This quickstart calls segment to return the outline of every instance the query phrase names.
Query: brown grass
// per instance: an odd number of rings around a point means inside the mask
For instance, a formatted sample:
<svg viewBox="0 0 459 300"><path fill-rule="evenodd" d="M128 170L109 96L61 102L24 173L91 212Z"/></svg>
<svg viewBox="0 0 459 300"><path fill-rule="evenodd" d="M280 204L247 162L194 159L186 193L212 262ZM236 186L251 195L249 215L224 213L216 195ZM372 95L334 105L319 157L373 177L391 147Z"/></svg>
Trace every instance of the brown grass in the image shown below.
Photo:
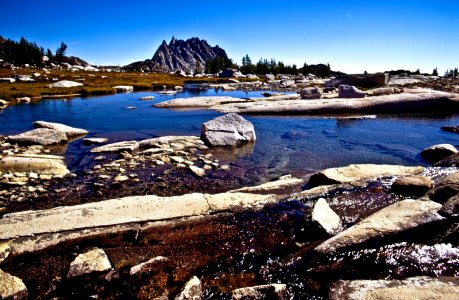
<svg viewBox="0 0 459 300"><path fill-rule="evenodd" d="M88 72L80 71L76 72L56 70L51 70L49 74L37 69L23 69L13 70L0 68L0 78L7 77L13 77L17 75L29 75L40 72L41 76L34 78L36 82L17 82L13 83L5 82L0 82L0 99L12 101L19 97L31 97L40 98L46 95L58 95L81 94L81 96L115 94L114 86L121 85L128 85L133 86L135 91L146 90L162 90L164 86L168 89L178 86L182 86L186 82L205 82L214 83L219 82L219 78L188 78L177 75L165 74L124 73L110 72ZM69 80L83 83L83 87L63 88L48 88L48 85L54 82L53 78L60 80Z"/></svg>

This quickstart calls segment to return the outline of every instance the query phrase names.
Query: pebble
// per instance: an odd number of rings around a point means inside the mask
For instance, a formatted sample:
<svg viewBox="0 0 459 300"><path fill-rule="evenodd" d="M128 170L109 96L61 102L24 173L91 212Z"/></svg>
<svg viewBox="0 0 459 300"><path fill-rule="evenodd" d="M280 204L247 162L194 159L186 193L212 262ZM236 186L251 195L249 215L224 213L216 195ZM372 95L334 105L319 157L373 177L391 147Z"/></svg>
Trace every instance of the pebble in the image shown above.
<svg viewBox="0 0 459 300"><path fill-rule="evenodd" d="M96 165L92 168L95 170L99 170L102 169L102 166L100 165Z"/></svg>
<svg viewBox="0 0 459 300"><path fill-rule="evenodd" d="M230 170L230 166L228 165L221 165L220 168L221 170L226 171Z"/></svg>
<svg viewBox="0 0 459 300"><path fill-rule="evenodd" d="M116 182L121 182L128 181L129 179L129 177L124 175L119 175L115 177L114 180Z"/></svg>
<svg viewBox="0 0 459 300"><path fill-rule="evenodd" d="M106 157L104 156L98 156L93 159L95 161L99 161L106 160Z"/></svg>

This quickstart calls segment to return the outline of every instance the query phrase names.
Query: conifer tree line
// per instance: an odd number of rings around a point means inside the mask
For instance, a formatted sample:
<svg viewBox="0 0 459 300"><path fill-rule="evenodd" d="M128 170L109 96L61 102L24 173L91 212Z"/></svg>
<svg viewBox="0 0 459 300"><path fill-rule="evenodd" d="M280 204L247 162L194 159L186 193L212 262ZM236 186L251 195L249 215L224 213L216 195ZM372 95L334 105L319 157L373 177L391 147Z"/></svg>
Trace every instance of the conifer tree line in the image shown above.
<svg viewBox="0 0 459 300"><path fill-rule="evenodd" d="M0 35L0 58L7 62L17 65L26 65L24 64L34 65L41 68L50 62L61 63L67 48L67 46L63 41L54 53L48 48L46 51L43 47L38 46L35 42L30 42L23 37L17 42L11 39L5 39ZM43 60L44 55L48 57L48 61Z"/></svg>

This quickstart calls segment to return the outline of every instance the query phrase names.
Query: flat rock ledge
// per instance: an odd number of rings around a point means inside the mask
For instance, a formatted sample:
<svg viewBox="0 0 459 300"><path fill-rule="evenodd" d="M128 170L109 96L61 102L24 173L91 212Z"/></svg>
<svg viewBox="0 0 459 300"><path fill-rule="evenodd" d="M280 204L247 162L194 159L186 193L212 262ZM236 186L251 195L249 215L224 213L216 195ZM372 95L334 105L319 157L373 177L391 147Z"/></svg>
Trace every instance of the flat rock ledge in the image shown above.
<svg viewBox="0 0 459 300"><path fill-rule="evenodd" d="M389 176L399 176L418 175L425 169L422 167L408 167L396 165L359 164L354 164L344 167L327 169L315 174L311 176L308 183L309 187L315 187L325 185L349 183L353 183L374 178L379 178Z"/></svg>
<svg viewBox="0 0 459 300"><path fill-rule="evenodd" d="M42 121L35 121L32 125L36 128L46 128L56 130L64 133L67 137L68 138L72 138L85 135L89 132L88 131L83 129L71 127L63 124L50 122Z"/></svg>
<svg viewBox="0 0 459 300"><path fill-rule="evenodd" d="M402 300L415 299L419 300L442 299L457 299L459 292L459 278L451 277L441 277L435 278L423 276L413 277L402 280L355 280L351 281L343 280L338 281L331 286L329 294L329 299L334 300L374 300L378 299L395 300Z"/></svg>
<svg viewBox="0 0 459 300"><path fill-rule="evenodd" d="M70 172L64 162L64 158L60 156L48 155L21 154L23 155L7 156L0 160L0 172L6 173L11 172L33 172L37 174L44 175L50 175L63 176L69 174Z"/></svg>
<svg viewBox="0 0 459 300"><path fill-rule="evenodd" d="M4 215L0 221L0 240L5 240L23 237L28 237L40 234L52 233L98 227L142 222L167 220L177 218L207 215L212 212L229 211L237 207L248 208L260 207L265 204L275 202L277 198L272 195L262 195L242 193L232 193L228 192L219 194L206 194L196 193L173 197L141 196L127 197L80 205L59 207L47 210L17 212Z"/></svg>
<svg viewBox="0 0 459 300"><path fill-rule="evenodd" d="M441 204L428 200L415 200L407 199L393 204L380 210L353 226L333 237L327 240L315 248L316 251L324 253L330 253L346 247L356 245L368 241L373 238L383 238L390 235L431 222L444 219L438 213L442 206Z"/></svg>

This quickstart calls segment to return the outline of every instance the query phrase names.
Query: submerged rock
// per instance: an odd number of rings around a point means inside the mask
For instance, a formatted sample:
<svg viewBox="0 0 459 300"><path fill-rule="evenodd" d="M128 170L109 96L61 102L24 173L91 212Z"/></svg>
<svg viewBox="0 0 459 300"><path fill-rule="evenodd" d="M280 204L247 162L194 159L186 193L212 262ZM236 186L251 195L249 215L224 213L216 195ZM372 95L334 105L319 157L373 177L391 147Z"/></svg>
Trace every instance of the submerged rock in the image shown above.
<svg viewBox="0 0 459 300"><path fill-rule="evenodd" d="M320 198L315 204L313 209L312 216L312 220L320 225L328 234L333 235L339 232L342 227L342 223L339 216L330 208L328 204L324 198Z"/></svg>
<svg viewBox="0 0 459 300"><path fill-rule="evenodd" d="M287 286L284 284L269 284L265 285L262 285L250 287L240 288L232 291L231 300L248 300L269 299L275 300L277 299L281 300L282 299L287 299Z"/></svg>
<svg viewBox="0 0 459 300"><path fill-rule="evenodd" d="M459 278L451 277L437 277L437 278L422 276L398 280L342 280L338 281L331 286L329 294L329 299L334 300L368 300L385 299L402 300L415 299L419 300L442 299L456 299L459 294Z"/></svg>
<svg viewBox="0 0 459 300"><path fill-rule="evenodd" d="M23 299L27 298L28 293L27 288L21 279L17 277L11 275L0 270L0 299Z"/></svg>
<svg viewBox="0 0 459 300"><path fill-rule="evenodd" d="M67 277L68 278L79 276L85 274L110 270L112 267L110 262L106 254L102 249L97 248L88 252L78 255L75 259L70 265L70 268L68 272Z"/></svg>
<svg viewBox="0 0 459 300"><path fill-rule="evenodd" d="M201 300L203 296L202 285L200 279L195 276L193 276L186 284L183 288L181 292L173 299L175 300Z"/></svg>
<svg viewBox="0 0 459 300"><path fill-rule="evenodd" d="M108 138L97 138L93 137L95 138L84 138L82 141L84 145L100 144L103 143L108 142Z"/></svg>
<svg viewBox="0 0 459 300"><path fill-rule="evenodd" d="M201 131L201 137L209 146L237 146L249 142L254 142L256 138L255 130L253 124L237 114L228 114L209 121L202 124Z"/></svg>
<svg viewBox="0 0 459 300"><path fill-rule="evenodd" d="M438 162L454 154L458 153L458 151L453 145L447 144L439 144L423 149L425 150L421 151L420 156L427 162L433 164Z"/></svg>
<svg viewBox="0 0 459 300"><path fill-rule="evenodd" d="M332 252L342 248L359 244L367 241L373 238L382 238L424 224L443 219L437 212L442 206L434 201L416 200L407 199L393 204L371 215L357 224L329 239L315 248L316 251L325 253Z"/></svg>
<svg viewBox="0 0 459 300"><path fill-rule="evenodd" d="M133 275L145 272L151 272L152 270L156 270L160 268L166 264L170 263L170 260L167 258L162 256L158 256L130 268L130 275L133 276Z"/></svg>
<svg viewBox="0 0 459 300"><path fill-rule="evenodd" d="M46 128L56 130L64 133L67 137L68 138L72 138L78 136L87 135L88 131L83 129L71 127L63 124L41 121L37 121L33 123L33 124L35 128Z"/></svg>
<svg viewBox="0 0 459 300"><path fill-rule="evenodd" d="M39 128L33 130L16 135L8 136L8 142L12 143L16 143L22 145L53 145L65 143L68 141L66 134L60 131L54 129L44 128Z"/></svg>
<svg viewBox="0 0 459 300"><path fill-rule="evenodd" d="M425 169L422 167L409 167L394 165L357 164L344 167L327 169L311 176L308 183L308 186L313 187L324 185L347 183L351 183L374 178L379 178L389 176L399 176L419 174Z"/></svg>

